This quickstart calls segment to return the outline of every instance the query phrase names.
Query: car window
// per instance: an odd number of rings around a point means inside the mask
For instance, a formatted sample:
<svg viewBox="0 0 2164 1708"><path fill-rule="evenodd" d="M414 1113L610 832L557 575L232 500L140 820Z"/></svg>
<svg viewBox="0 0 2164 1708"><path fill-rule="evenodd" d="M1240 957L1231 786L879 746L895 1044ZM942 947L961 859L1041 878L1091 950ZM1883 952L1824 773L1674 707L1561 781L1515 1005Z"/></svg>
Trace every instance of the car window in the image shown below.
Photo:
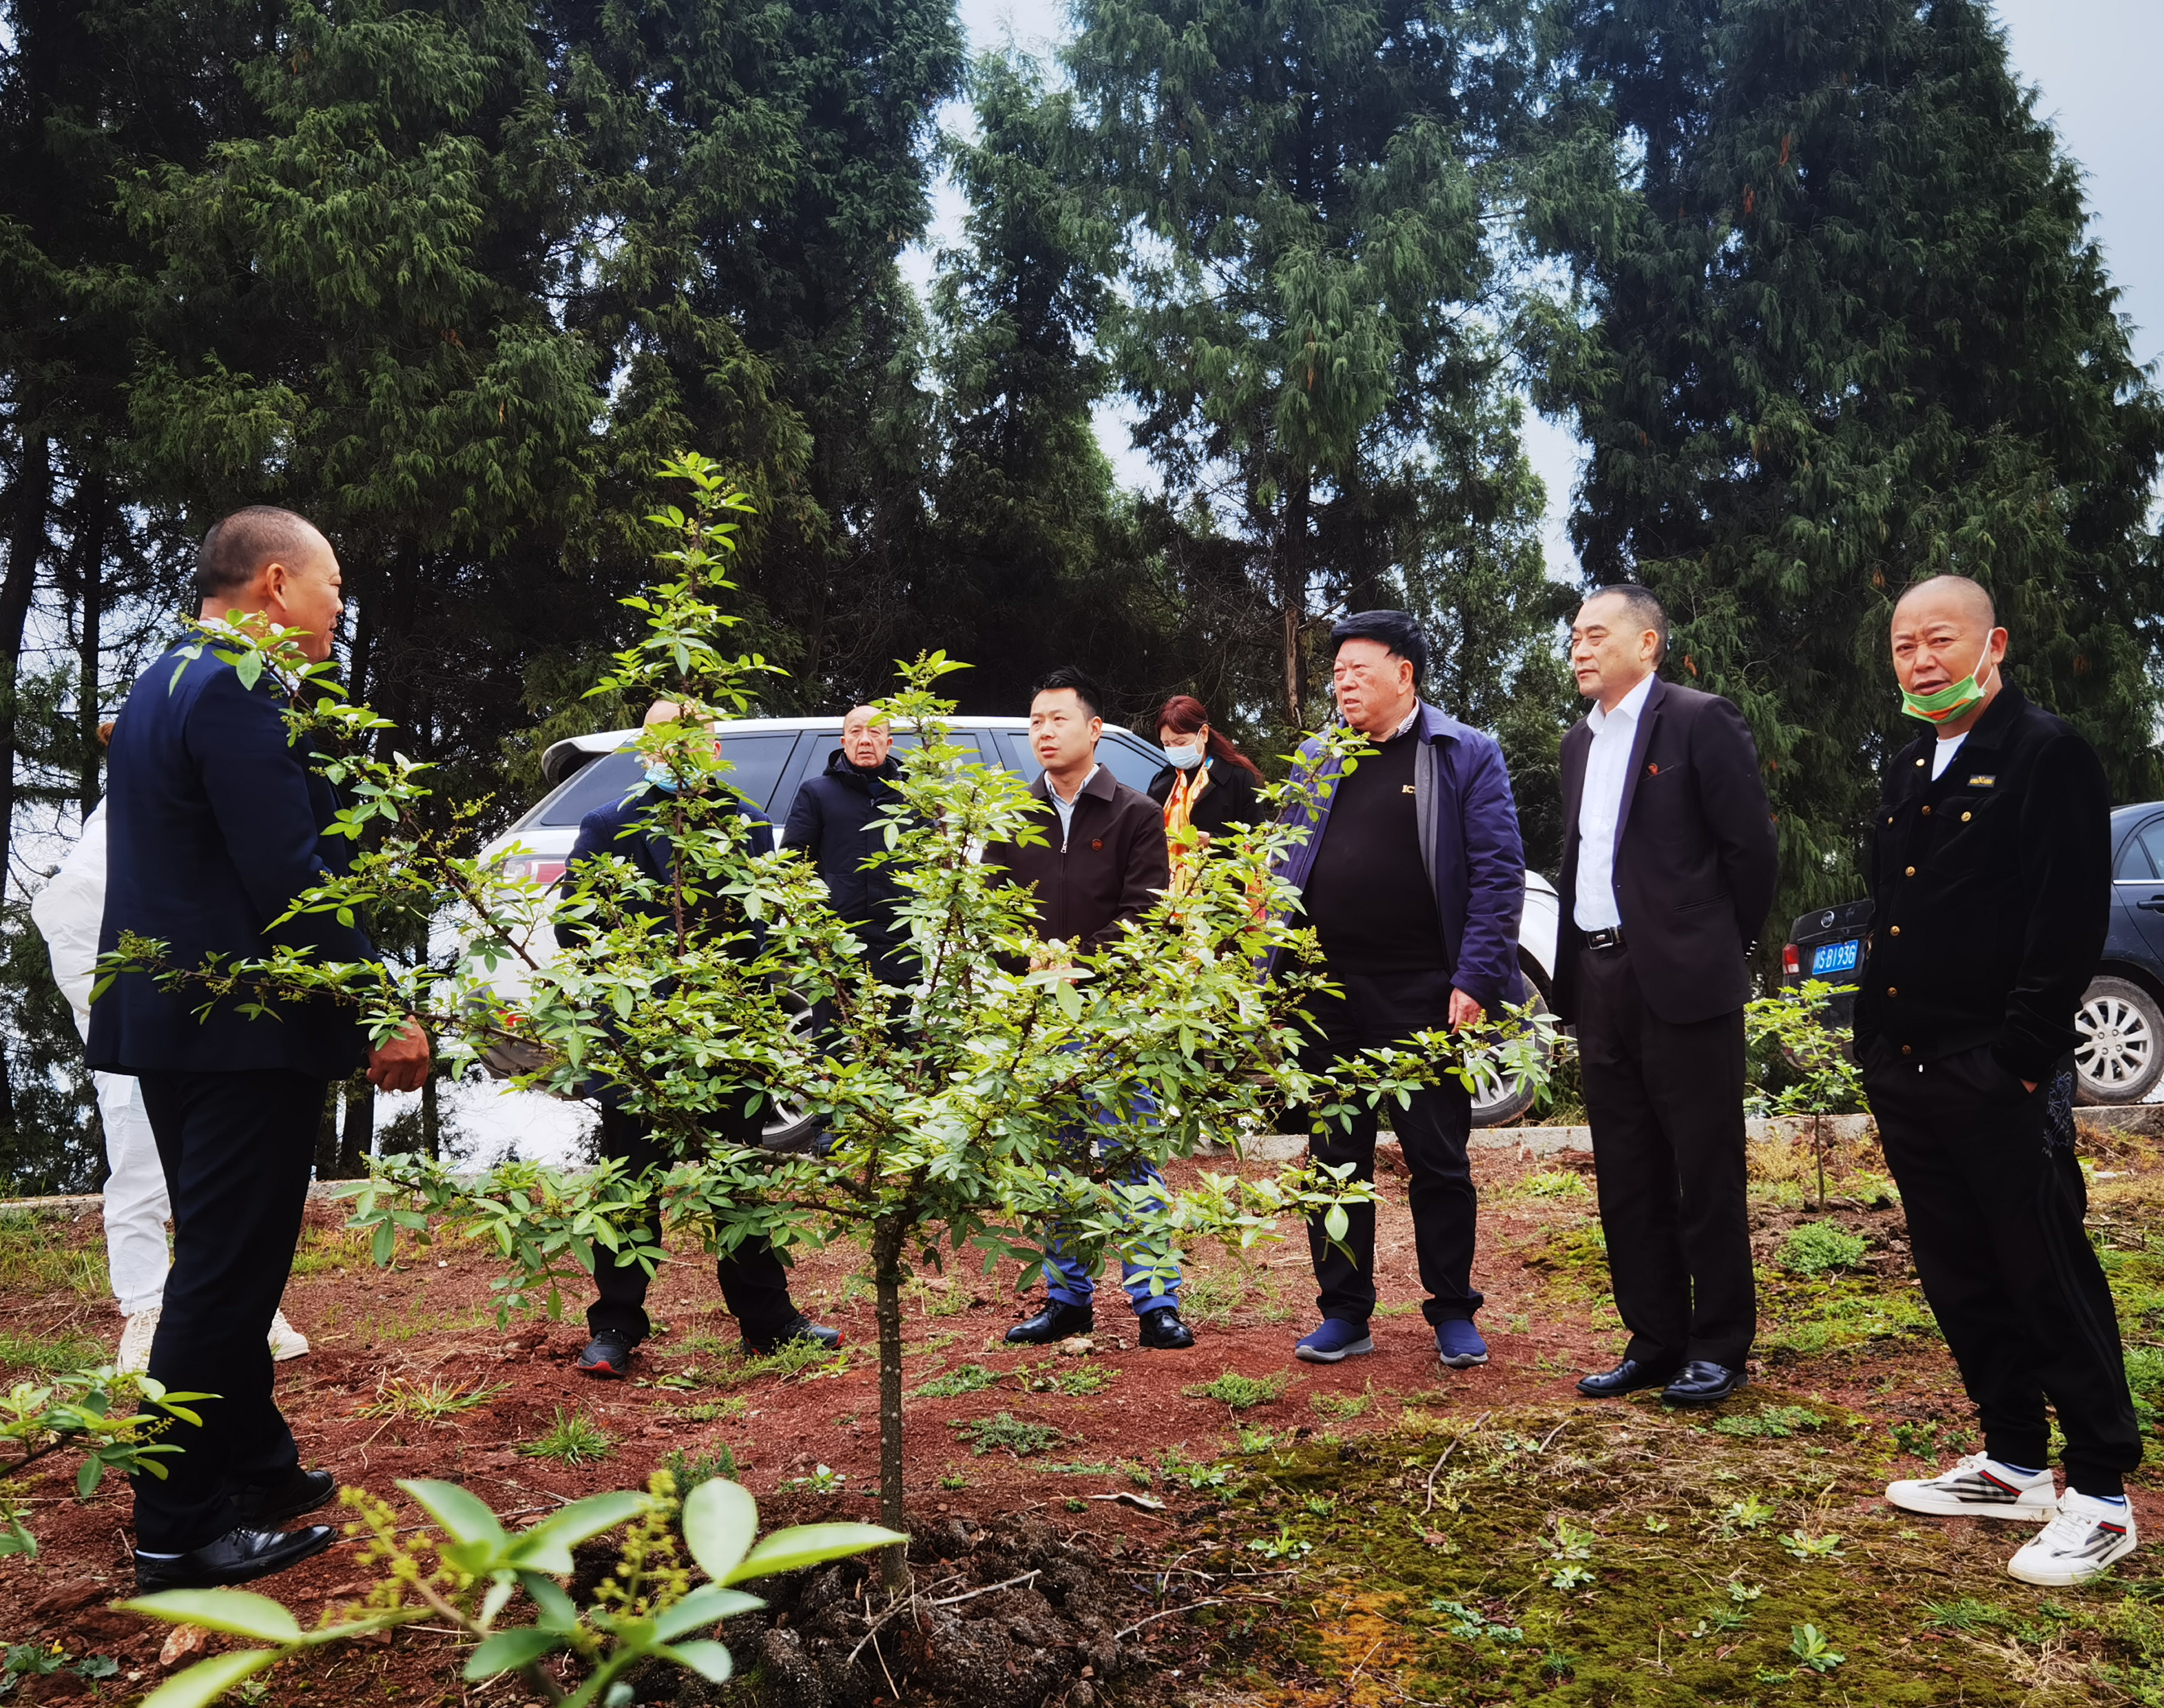
<svg viewBox="0 0 2164 1708"><path fill-rule="evenodd" d="M1126 733L1109 732L1100 739L1097 751L1098 763L1111 771L1118 780L1137 791L1146 791L1150 782L1167 763L1161 749L1148 746Z"/></svg>
<svg viewBox="0 0 2164 1708"><path fill-rule="evenodd" d="M720 756L730 767L725 780L764 813L769 813L785 768L798 737L792 732L731 734L725 728L719 738Z"/></svg>
<svg viewBox="0 0 2164 1708"><path fill-rule="evenodd" d="M2129 842L2128 851L2140 850L2139 863L2130 869L2123 870L2116 875L2139 880L2153 880L2164 872L2164 818L2156 818L2146 822ZM2122 855L2122 868L2127 867L2126 855Z"/></svg>
<svg viewBox="0 0 2164 1708"><path fill-rule="evenodd" d="M637 785L642 774L637 754L629 751L617 751L594 759L567 781L554 796L545 801L535 822L544 826L577 825L591 812L616 805Z"/></svg>

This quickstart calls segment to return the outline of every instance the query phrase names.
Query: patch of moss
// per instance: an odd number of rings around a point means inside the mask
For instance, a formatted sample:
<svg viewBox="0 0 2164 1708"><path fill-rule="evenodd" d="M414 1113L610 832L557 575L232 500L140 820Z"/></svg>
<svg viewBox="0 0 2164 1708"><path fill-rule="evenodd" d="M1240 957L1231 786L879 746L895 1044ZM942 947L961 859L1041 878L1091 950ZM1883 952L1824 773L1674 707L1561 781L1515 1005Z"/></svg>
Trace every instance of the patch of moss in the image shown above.
<svg viewBox="0 0 2164 1708"><path fill-rule="evenodd" d="M1740 1438L1706 1421L1641 1407L1526 1411L1421 1436L1397 1434L1251 1457L1211 1535L1220 1570L1263 1554L1298 1569L1271 1585L1275 1604L1220 1614L1255 1656L1242 1682L1263 1703L1350 1700L1463 1704L1531 1703L1654 1708L1676 1704L2017 1705L2112 1699L2164 1702L2164 1611L2109 1583L2042 1598L2004 1576L2002 1560L2020 1537L1970 1537L1887 1509L1856 1506L1883 1477L1883 1435L1851 1414L1815 1405L1815 1432ZM1800 1421L1805 1408L1760 1390L1750 1416ZM1814 1457L1809 1446L1846 1434L1846 1452Z"/></svg>

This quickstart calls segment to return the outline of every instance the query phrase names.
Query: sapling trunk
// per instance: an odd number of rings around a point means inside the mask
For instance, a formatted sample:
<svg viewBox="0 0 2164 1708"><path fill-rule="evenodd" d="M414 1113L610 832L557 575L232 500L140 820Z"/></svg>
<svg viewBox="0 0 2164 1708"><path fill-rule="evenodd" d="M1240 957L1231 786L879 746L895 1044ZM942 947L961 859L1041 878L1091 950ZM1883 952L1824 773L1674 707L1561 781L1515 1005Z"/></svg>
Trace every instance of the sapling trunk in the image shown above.
<svg viewBox="0 0 2164 1708"><path fill-rule="evenodd" d="M1817 1175L1819 1211L1823 1213L1827 1206L1827 1190L1825 1176L1823 1114L1815 1112L1813 1115L1813 1134Z"/></svg>
<svg viewBox="0 0 2164 1708"><path fill-rule="evenodd" d="M906 1531L903 1484L904 1455L902 1395L901 1253L906 1227L898 1217L878 1224L872 1243L880 1360L880 1444L881 1524L896 1532ZM911 1587L906 1546L897 1543L881 1551L881 1584L891 1597L906 1594Z"/></svg>

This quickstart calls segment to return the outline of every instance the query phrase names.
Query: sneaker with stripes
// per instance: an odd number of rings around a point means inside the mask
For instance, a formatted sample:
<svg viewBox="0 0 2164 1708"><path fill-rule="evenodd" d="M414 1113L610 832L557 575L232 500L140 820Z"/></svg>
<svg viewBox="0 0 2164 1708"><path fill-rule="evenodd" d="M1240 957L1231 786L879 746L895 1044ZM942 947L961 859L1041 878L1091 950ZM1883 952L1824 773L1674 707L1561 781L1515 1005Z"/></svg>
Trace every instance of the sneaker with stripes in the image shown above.
<svg viewBox="0 0 2164 1708"><path fill-rule="evenodd" d="M2009 1574L2020 1580L2042 1586L2067 1587L2083 1584L2135 1550L2138 1539L2130 1506L2123 1499L2113 1500L2083 1495L2069 1488L2061 1501L2058 1513L2042 1532L2015 1553L2007 1565Z"/></svg>
<svg viewBox="0 0 2164 1708"><path fill-rule="evenodd" d="M1899 1479L1887 1485L1886 1500L1903 1510L1933 1516L1991 1517L2042 1522L2053 1517L2060 1509L2051 1469L2025 1470L2001 1464L1980 1453L1963 1457L1951 1468L1929 1479Z"/></svg>

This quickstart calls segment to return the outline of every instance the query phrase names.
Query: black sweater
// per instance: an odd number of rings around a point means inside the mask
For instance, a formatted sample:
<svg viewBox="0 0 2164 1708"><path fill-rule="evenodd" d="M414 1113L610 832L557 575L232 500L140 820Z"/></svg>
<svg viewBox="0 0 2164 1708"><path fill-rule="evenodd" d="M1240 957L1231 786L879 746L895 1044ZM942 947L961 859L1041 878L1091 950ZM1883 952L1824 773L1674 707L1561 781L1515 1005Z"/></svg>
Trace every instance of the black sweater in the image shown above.
<svg viewBox="0 0 2164 1708"><path fill-rule="evenodd" d="M1924 1061L1988 1044L2002 1066L2024 1080L2041 1081L2077 1043L2073 1018L2103 950L2110 909L2109 786L2095 751L2068 726L2007 686L1984 712L1936 782L1930 775L1936 736L1928 733L1894 759L1871 831L1872 933L1855 1013L1857 1047L1877 1037L1900 1057Z"/></svg>
<svg viewBox="0 0 2164 1708"><path fill-rule="evenodd" d="M1243 768L1215 758L1206 761L1211 784L1193 807L1190 815L1191 826L1215 839L1228 834L1235 826L1251 826L1268 822L1271 813L1258 796L1256 778ZM1162 808L1179 772L1169 764L1151 781L1146 792Z"/></svg>
<svg viewBox="0 0 2164 1708"><path fill-rule="evenodd" d="M1388 741L1337 781L1323 838L1303 894L1308 922L1316 929L1326 962L1333 973L1423 972L1449 969L1433 886L1421 855L1415 781L1416 735L1410 732Z"/></svg>

